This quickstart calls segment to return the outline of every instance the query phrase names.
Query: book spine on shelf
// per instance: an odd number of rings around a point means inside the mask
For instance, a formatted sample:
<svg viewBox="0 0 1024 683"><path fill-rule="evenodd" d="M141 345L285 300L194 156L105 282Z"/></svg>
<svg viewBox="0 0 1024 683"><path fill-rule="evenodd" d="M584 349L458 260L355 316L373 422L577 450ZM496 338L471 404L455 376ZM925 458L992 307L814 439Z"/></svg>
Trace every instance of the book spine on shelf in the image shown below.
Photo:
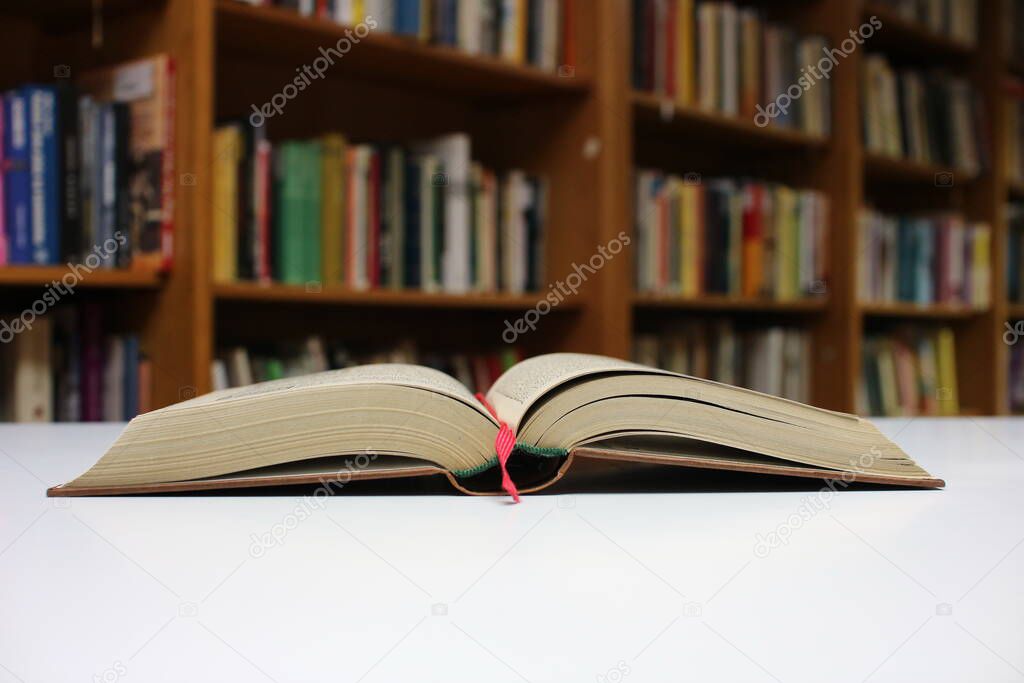
<svg viewBox="0 0 1024 683"><path fill-rule="evenodd" d="M28 98L23 91L12 91L5 94L4 101L6 126L4 132L4 154L5 160L4 177L6 193L5 221L8 236L9 260L11 264L27 264L33 262L32 245L32 195L30 166Z"/></svg>

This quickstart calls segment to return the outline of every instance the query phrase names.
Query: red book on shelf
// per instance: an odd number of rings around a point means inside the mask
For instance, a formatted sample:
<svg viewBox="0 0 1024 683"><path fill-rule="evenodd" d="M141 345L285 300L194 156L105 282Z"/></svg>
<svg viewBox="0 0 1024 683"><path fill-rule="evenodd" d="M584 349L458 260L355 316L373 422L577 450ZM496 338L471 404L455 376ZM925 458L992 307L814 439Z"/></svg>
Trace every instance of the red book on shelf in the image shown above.
<svg viewBox="0 0 1024 683"><path fill-rule="evenodd" d="M573 69L575 66L575 58L576 48L575 37L574 4L573 0L562 0L562 64Z"/></svg>
<svg viewBox="0 0 1024 683"><path fill-rule="evenodd" d="M481 389L481 393L485 393L501 375L503 371L501 360L498 354L494 353L486 354L486 360L488 371L488 379L485 387Z"/></svg>
<svg viewBox="0 0 1024 683"><path fill-rule="evenodd" d="M381 172L380 153L375 149L370 155L370 179L368 185L368 210L370 225L367 248L368 272L371 287L380 287L380 258L381 212L380 202L381 194Z"/></svg>
<svg viewBox="0 0 1024 683"><path fill-rule="evenodd" d="M351 288L358 285L357 279L356 256L358 252L358 232L360 228L356 216L357 176L358 168L357 159L358 151L355 146L348 146L346 150L346 159L345 186L343 191L345 192L346 232L344 279L347 286Z"/></svg>
<svg viewBox="0 0 1024 683"><path fill-rule="evenodd" d="M490 372L486 357L481 355L473 355L470 360L475 387L478 392L486 392L489 387L491 382L489 374Z"/></svg>
<svg viewBox="0 0 1024 683"><path fill-rule="evenodd" d="M763 282L763 188L758 184L749 184L746 189L746 195L742 219L742 239L741 290L744 297L756 297L760 292Z"/></svg>
<svg viewBox="0 0 1024 683"><path fill-rule="evenodd" d="M138 371L138 413L142 414L152 410L152 361L146 358L139 360Z"/></svg>

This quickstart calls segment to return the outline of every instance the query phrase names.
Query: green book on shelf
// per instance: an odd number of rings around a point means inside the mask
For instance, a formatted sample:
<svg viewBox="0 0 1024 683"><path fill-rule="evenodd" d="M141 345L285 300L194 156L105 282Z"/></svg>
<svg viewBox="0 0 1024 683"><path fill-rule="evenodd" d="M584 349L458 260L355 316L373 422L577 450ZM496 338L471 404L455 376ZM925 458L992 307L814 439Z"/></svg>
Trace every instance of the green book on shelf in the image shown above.
<svg viewBox="0 0 1024 683"><path fill-rule="evenodd" d="M275 248L276 269L282 282L289 284L306 284L305 262L303 242L306 235L303 227L305 202L304 195L306 191L303 187L305 179L301 169L304 161L303 142L287 141L280 144L275 166L275 183L277 187L278 206L275 218L277 241Z"/></svg>

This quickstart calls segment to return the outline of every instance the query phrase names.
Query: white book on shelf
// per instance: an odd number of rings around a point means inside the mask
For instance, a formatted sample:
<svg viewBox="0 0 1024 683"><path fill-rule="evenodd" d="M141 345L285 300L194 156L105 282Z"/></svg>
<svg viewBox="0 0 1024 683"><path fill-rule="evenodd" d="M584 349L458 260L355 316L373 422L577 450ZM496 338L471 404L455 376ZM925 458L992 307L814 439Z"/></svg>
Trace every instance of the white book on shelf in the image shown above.
<svg viewBox="0 0 1024 683"><path fill-rule="evenodd" d="M561 0L542 0L541 37L541 57L540 68L549 71L557 71L559 64L559 50L561 27Z"/></svg>
<svg viewBox="0 0 1024 683"><path fill-rule="evenodd" d="M53 365L52 354L52 324L50 318L43 316L36 318L32 328L16 335L6 347L11 353L6 360L10 366L5 375L4 385L10 385L10 394L3 397L15 422L51 422L54 414L51 381ZM8 394L8 386L3 386L3 393Z"/></svg>
<svg viewBox="0 0 1024 683"><path fill-rule="evenodd" d="M211 362L211 382L213 391L217 391L230 388L230 383L228 379L227 368L225 362L221 359L216 359Z"/></svg>
<svg viewBox="0 0 1024 683"><path fill-rule="evenodd" d="M457 4L457 45L462 49L473 54L480 54L482 45L480 25L481 19L481 3L476 1L464 1Z"/></svg>
<svg viewBox="0 0 1024 683"><path fill-rule="evenodd" d="M444 171L433 181L441 183L444 196L444 244L440 282L444 291L451 293L466 293L469 289L469 243L471 219L470 215L471 207L469 193L471 163L471 144L469 135L465 133L452 133L432 140L416 144L413 149L415 153L436 156Z"/></svg>
<svg viewBox="0 0 1024 683"><path fill-rule="evenodd" d="M247 349L243 347L235 347L229 351L227 358L227 364L226 368L229 384L233 387L247 386L254 383L254 379L250 359Z"/></svg>

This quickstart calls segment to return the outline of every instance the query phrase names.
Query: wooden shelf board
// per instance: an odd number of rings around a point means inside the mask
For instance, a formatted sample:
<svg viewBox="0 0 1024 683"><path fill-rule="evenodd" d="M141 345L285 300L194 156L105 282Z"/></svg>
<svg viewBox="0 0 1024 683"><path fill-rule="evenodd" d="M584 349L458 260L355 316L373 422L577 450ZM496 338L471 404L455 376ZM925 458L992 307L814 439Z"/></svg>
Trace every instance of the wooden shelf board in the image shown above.
<svg viewBox="0 0 1024 683"><path fill-rule="evenodd" d="M83 272L75 287L102 288L130 288L143 289L159 287L162 281L160 274L127 270L97 269L87 273ZM60 281L70 270L65 266L0 266L0 286L44 287L55 281Z"/></svg>
<svg viewBox="0 0 1024 683"><path fill-rule="evenodd" d="M338 286L322 286L319 290L299 285L271 284L241 282L214 284L214 296L221 301L239 301L261 303L274 302L325 305L374 306L398 308L418 308L492 310L526 310L534 307L544 297L542 293L509 294L503 293L469 293L464 295L403 290L378 289L360 291ZM579 309L579 304L571 300L565 300L551 311Z"/></svg>
<svg viewBox="0 0 1024 683"><path fill-rule="evenodd" d="M959 61L973 55L975 47L944 35L935 33L920 23L906 19L888 7L878 2L865 2L863 16L865 20L874 15L882 22L882 26L867 42L872 48L913 57L942 61Z"/></svg>
<svg viewBox="0 0 1024 683"><path fill-rule="evenodd" d="M961 305L939 304L920 305L911 303L896 302L898 303L860 303L860 311L864 316L873 317L902 318L945 320L953 320L966 319L984 314L989 308L973 308Z"/></svg>
<svg viewBox="0 0 1024 683"><path fill-rule="evenodd" d="M946 187L944 178L939 178L942 174L951 173L953 177L953 186L965 182L972 182L976 178L966 172L938 165L922 163L906 159L867 152L864 156L864 175L867 180L872 181L911 183L925 183L937 188Z"/></svg>
<svg viewBox="0 0 1024 683"><path fill-rule="evenodd" d="M576 73L564 76L534 67L517 65L488 55L474 55L452 47L426 44L410 37L383 33L371 33L329 67L325 77L345 75L465 95L473 100L494 99L516 99L531 96L584 93L590 89L589 80ZM297 12L280 7L247 5L236 0L216 0L216 39L220 49L244 55L247 59L302 64L321 56L318 47L330 48L353 29L325 19L301 16Z"/></svg>
<svg viewBox="0 0 1024 683"><path fill-rule="evenodd" d="M647 308L712 311L760 313L783 313L802 314L822 312L826 309L828 301L825 297L785 300L776 300L759 298L737 297L718 295L704 295L697 298L660 294L636 293L634 297L634 305L639 308Z"/></svg>
<svg viewBox="0 0 1024 683"><path fill-rule="evenodd" d="M8 16L31 20L53 27L78 26L91 22L94 10L95 0L48 0L44 2L21 2L7 3L11 6L0 9L0 17ZM100 14L106 20L128 12L158 8L164 4L164 0L104 0L100 5Z"/></svg>
<svg viewBox="0 0 1024 683"><path fill-rule="evenodd" d="M1007 191L1009 199L1014 200L1024 200L1024 181L1011 179L1007 178Z"/></svg>
<svg viewBox="0 0 1024 683"><path fill-rule="evenodd" d="M776 126L759 127L751 121L709 112L677 103L666 97L651 93L633 90L632 97L636 119L642 123L664 126L675 131L685 132L705 140L711 139L762 147L819 149L828 146L828 139Z"/></svg>
<svg viewBox="0 0 1024 683"><path fill-rule="evenodd" d="M1019 319L1024 319L1024 303L1008 303L1007 314L1008 318Z"/></svg>

